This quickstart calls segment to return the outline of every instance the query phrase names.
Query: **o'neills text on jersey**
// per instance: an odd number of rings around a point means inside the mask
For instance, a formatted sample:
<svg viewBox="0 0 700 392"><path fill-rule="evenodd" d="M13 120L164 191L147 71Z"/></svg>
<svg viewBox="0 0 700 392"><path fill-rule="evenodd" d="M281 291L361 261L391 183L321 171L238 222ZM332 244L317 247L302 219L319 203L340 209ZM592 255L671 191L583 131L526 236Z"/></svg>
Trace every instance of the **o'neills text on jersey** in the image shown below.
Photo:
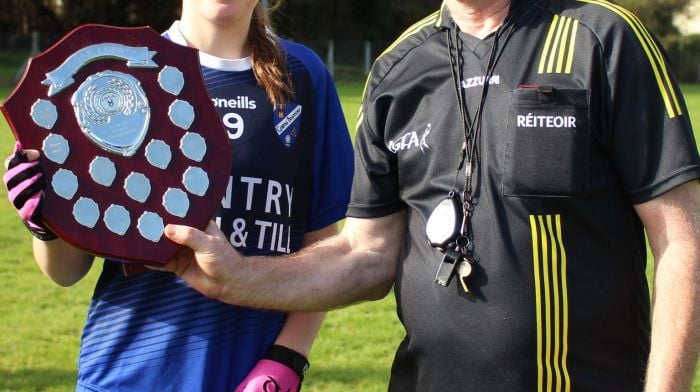
<svg viewBox="0 0 700 392"><path fill-rule="evenodd" d="M246 109L253 110L257 108L256 100L252 100L247 96L236 96L238 97L228 99L222 98L212 98L215 107L220 108L242 109Z"/></svg>
<svg viewBox="0 0 700 392"><path fill-rule="evenodd" d="M243 136L245 129L245 122L241 114L231 111L222 115L222 121L227 130L228 135L230 140L236 140ZM247 96L238 96L234 98L223 98L213 97L212 102L216 108L253 110L257 109L256 101L251 99ZM224 112L221 109L220 112Z"/></svg>

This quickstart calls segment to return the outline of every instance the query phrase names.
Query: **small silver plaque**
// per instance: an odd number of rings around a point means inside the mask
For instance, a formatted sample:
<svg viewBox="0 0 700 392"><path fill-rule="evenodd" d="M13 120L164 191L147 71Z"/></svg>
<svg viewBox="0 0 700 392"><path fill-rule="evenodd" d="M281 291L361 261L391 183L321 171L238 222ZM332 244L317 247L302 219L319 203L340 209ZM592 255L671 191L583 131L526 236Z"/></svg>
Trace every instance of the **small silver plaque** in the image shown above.
<svg viewBox="0 0 700 392"><path fill-rule="evenodd" d="M163 196L163 205L168 212L173 215L179 217L183 218L186 216L189 209L189 200L187 194L183 191L179 189L173 188L169 188Z"/></svg>
<svg viewBox="0 0 700 392"><path fill-rule="evenodd" d="M179 95L183 88L185 80L183 75L181 71L177 68L173 66L165 66L158 76L158 81L162 89L167 92L175 96Z"/></svg>
<svg viewBox="0 0 700 392"><path fill-rule="evenodd" d="M116 175L116 168L114 163L110 159L103 157L95 157L90 165L89 172L94 181L99 184L107 187L111 186L113 182Z"/></svg>
<svg viewBox="0 0 700 392"><path fill-rule="evenodd" d="M105 212L103 220L107 228L111 231L118 235L123 236L127 231L131 223L131 220L129 212L123 206L112 204Z"/></svg>
<svg viewBox="0 0 700 392"><path fill-rule="evenodd" d="M56 163L60 164L64 164L69 155L70 151L70 147L68 142L63 136L55 134L51 134L45 138L43 142L42 149L45 156L50 160Z"/></svg>
<svg viewBox="0 0 700 392"><path fill-rule="evenodd" d="M172 153L169 145L163 141L158 139L154 139L147 145L145 154L147 159L149 163L155 167L162 169L166 169L168 166L172 158Z"/></svg>
<svg viewBox="0 0 700 392"><path fill-rule="evenodd" d="M86 227L94 228L99 218L100 213L99 208L96 202L89 198L81 197L75 202L73 209L73 214L77 222Z"/></svg>
<svg viewBox="0 0 700 392"><path fill-rule="evenodd" d="M191 104L185 101L181 100L176 100L170 105L168 114L171 121L177 126L181 128L186 130L190 128L195 118L195 114L194 109Z"/></svg>
<svg viewBox="0 0 700 392"><path fill-rule="evenodd" d="M57 195L67 200L71 200L74 196L78 189L78 180L76 175L72 171L64 169L60 169L55 172L52 178L51 183L52 188Z"/></svg>
<svg viewBox="0 0 700 392"><path fill-rule="evenodd" d="M48 100L39 99L32 105L30 114L34 122L38 125L46 129L52 129L56 122L58 118L58 114L56 106Z"/></svg>
<svg viewBox="0 0 700 392"><path fill-rule="evenodd" d="M180 148L184 155L190 159L197 162L201 162L204 157L206 153L207 148L205 139L197 133L187 132L182 138L180 144Z"/></svg>
<svg viewBox="0 0 700 392"><path fill-rule="evenodd" d="M203 169L196 167L190 167L183 173L183 184L189 192L198 196L204 196L208 190L209 184L209 180L208 175Z"/></svg>
<svg viewBox="0 0 700 392"><path fill-rule="evenodd" d="M144 203L148 198L151 192L151 188L150 181L146 176L141 173L133 172L126 178L124 186L127 194L130 198L139 202Z"/></svg>
<svg viewBox="0 0 700 392"><path fill-rule="evenodd" d="M158 215L154 213L150 212L145 212L138 220L137 227L141 235L145 238L153 242L158 242L163 234L164 228L164 223L162 218Z"/></svg>

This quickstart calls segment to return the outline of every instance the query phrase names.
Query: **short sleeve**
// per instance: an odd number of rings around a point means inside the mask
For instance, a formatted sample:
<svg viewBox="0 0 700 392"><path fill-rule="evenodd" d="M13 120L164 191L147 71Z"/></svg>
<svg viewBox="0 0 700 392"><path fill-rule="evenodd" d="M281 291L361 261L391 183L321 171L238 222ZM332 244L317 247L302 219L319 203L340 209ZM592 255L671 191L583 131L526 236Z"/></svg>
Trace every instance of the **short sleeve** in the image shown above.
<svg viewBox="0 0 700 392"><path fill-rule="evenodd" d="M347 215L359 218L381 217L404 209L405 205L400 198L396 155L390 152L386 146L383 135L383 125L380 120L385 117L390 98L381 96L372 98L373 94L367 89L364 97L358 120L358 127L355 138L355 171L350 202Z"/></svg>
<svg viewBox="0 0 700 392"><path fill-rule="evenodd" d="M316 131L315 158L313 174L314 176L312 192L310 214L308 220L307 231L317 230L343 219L347 208L352 180L353 170L352 159L352 144L336 89L330 75L324 67L320 73L321 77L314 81L316 92Z"/></svg>
<svg viewBox="0 0 700 392"><path fill-rule="evenodd" d="M658 42L637 19L630 16L625 24L623 20L610 33L603 43L603 51L607 67L608 95L606 108L609 128L609 149L615 166L630 200L635 204L650 200L679 185L700 177L700 160L687 109L678 85L668 65L666 54Z"/></svg>

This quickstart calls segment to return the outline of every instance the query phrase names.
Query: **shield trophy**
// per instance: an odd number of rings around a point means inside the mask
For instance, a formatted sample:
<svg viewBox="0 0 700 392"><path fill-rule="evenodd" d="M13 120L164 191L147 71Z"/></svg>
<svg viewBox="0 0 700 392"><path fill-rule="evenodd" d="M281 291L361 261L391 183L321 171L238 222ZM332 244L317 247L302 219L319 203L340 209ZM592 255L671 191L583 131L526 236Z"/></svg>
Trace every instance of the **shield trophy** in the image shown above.
<svg viewBox="0 0 700 392"><path fill-rule="evenodd" d="M200 69L197 50L173 43L148 27L127 28L101 25L84 25L75 29L46 51L31 59L22 79L1 108L16 138L24 149L35 149L41 152L40 162L46 182L42 217L47 226L60 237L74 246L95 255L138 264L163 264L180 248L162 234L167 223L182 224L203 229L216 211L227 187L232 157L226 131L207 93Z"/></svg>

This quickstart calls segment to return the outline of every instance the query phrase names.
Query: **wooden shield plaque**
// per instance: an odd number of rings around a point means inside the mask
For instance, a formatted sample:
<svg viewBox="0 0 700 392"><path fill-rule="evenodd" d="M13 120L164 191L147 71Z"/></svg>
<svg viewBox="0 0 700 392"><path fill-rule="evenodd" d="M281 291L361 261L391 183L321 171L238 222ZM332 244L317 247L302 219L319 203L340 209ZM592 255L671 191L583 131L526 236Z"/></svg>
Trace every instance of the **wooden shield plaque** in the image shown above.
<svg viewBox="0 0 700 392"><path fill-rule="evenodd" d="M42 217L49 228L70 244L95 255L135 263L163 264L173 255L179 246L165 238L163 231L165 224L172 223L204 228L217 209L227 186L231 163L231 151L225 129L207 93L201 74L197 50L171 43L149 27L125 28L101 25L84 25L75 29L48 50L31 59L21 81L1 108L16 138L24 149L35 149L41 152L40 162L46 182Z"/></svg>

